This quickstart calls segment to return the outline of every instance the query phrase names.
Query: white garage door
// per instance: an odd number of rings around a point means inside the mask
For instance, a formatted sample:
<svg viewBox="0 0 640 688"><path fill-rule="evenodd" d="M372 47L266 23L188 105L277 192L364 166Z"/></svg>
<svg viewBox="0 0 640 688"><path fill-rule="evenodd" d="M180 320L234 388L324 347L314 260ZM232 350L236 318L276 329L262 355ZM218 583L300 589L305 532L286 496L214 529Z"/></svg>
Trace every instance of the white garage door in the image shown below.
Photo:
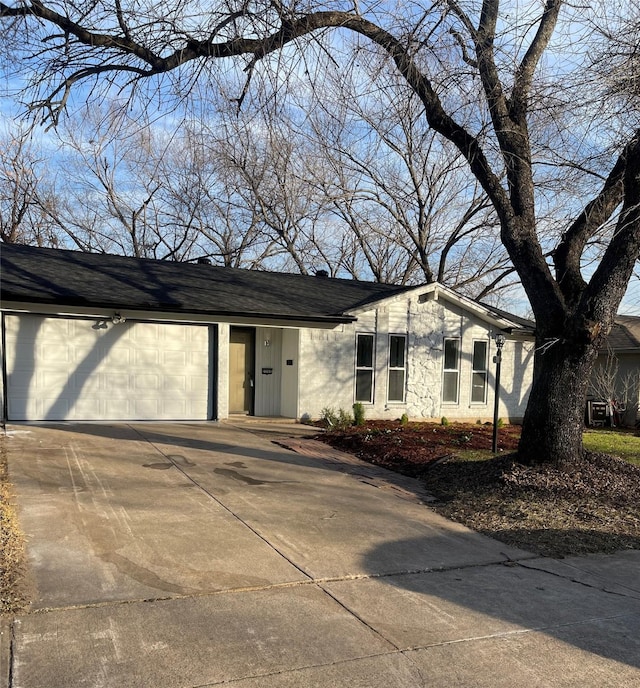
<svg viewBox="0 0 640 688"><path fill-rule="evenodd" d="M109 321L65 319L24 315L6 317L7 391L9 420L182 420L207 419L209 402L209 329L205 326L125 322L115 325Z"/></svg>

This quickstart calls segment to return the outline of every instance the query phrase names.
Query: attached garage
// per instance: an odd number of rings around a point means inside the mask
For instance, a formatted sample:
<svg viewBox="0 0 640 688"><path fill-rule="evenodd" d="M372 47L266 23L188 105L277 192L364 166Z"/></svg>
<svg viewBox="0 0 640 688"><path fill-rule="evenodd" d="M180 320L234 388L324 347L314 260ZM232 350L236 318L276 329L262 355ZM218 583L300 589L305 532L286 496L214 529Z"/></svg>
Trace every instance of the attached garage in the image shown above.
<svg viewBox="0 0 640 688"><path fill-rule="evenodd" d="M321 272L313 276L221 267L204 262L179 262L0 243L0 421L201 421L226 419L231 413L296 418L310 409L333 404L337 388L341 390L348 406L352 396L354 325L365 306L382 307L379 328L388 328L387 302L402 298L402 310L406 315L408 300L417 288L330 278ZM384 368L384 336L379 329L380 368ZM301 347L301 333L308 330L310 346ZM387 410L385 400L381 413L397 415L397 407ZM306 403L301 406L301 390Z"/></svg>
<svg viewBox="0 0 640 688"><path fill-rule="evenodd" d="M110 319L95 319L48 317L28 314L8 315L4 318L7 418L14 421L106 420L205 420L212 417L212 326L142 322L114 322Z"/></svg>

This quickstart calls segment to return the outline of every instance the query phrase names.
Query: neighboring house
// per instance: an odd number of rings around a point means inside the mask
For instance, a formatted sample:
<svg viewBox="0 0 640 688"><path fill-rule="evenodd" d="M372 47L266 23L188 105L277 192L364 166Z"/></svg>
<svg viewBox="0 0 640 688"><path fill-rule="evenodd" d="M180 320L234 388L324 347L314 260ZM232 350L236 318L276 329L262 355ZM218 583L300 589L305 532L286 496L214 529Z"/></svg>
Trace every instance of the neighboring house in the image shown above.
<svg viewBox="0 0 640 688"><path fill-rule="evenodd" d="M362 401L368 418L398 418L405 412L410 418L490 419L493 415L495 334L505 333L499 415L505 419L519 420L524 414L533 370L532 323L458 295L438 284L405 287L330 278L221 268L205 264L181 263L1 244L3 418L10 421L105 420L194 420L223 419L233 414L318 418L325 407L350 409L355 401Z"/></svg>
<svg viewBox="0 0 640 688"><path fill-rule="evenodd" d="M615 402L620 408L618 422L623 425L633 426L638 419L640 406L640 317L632 316L618 315L605 344L601 350L592 374L590 396L595 399Z"/></svg>

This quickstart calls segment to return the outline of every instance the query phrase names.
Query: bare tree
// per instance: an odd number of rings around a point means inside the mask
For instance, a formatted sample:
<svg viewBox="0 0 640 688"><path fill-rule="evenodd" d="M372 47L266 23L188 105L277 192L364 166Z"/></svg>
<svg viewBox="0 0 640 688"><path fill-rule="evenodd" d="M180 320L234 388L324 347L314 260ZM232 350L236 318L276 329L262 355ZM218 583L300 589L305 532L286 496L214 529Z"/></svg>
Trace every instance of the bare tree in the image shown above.
<svg viewBox="0 0 640 688"><path fill-rule="evenodd" d="M84 8L64 0L54 5L40 1L0 5L1 18L5 25L25 21L24 50L15 54L33 74L34 104L55 122L76 84L165 84L183 93L234 58L245 71L246 80L236 99L241 106L254 84L275 89L304 87L330 61L357 63L359 50L373 45L385 70L395 70L420 100L429 126L457 148L491 202L500 223L502 241L521 280L537 321L535 372L520 445L520 459L533 463L551 460L570 462L582 457L583 409L590 371L630 279L640 248L640 122L633 116L610 126L604 92L587 66L590 32L582 28L586 16L595 23L600 19L589 6L575 11L564 0L547 0L537 5L512 3L502 12L499 0L470 1L442 0L425 9L424 3L406 2L398 14L381 6L338 9L328 3L241 2L215 4L205 12L200 4L152 4L142 8L99 0ZM550 86L570 89L575 130L565 129L562 120L555 125L568 140L577 135L594 147L602 137L609 148L610 162L599 189L588 179L593 196L566 226L549 265L539 222L541 146L536 144L553 122L554 108ZM583 274L583 261L589 242L604 228L610 228L602 257L588 275ZM353 44L342 40L346 32L358 38ZM573 160L577 171L582 160Z"/></svg>
<svg viewBox="0 0 640 688"><path fill-rule="evenodd" d="M8 243L34 244L44 246L54 246L58 244L56 235L51 222L42 208L51 202L50 191L44 181L45 172L44 157L34 149L29 130L21 130L14 127L5 129L0 146L0 241Z"/></svg>
<svg viewBox="0 0 640 688"><path fill-rule="evenodd" d="M464 159L454 146L443 142L429 127L424 117L424 106L397 74L387 71L380 73L379 55L363 55L360 50L358 74L338 68L330 69L315 93L317 104L309 116L314 136L322 148L321 154L325 162L318 183L331 202L336 215L351 228L370 270L378 280L405 284L436 281L473 296L484 293L485 286L492 283L493 289L514 270L500 241L497 218L488 198L476 180L469 176ZM368 91L361 95L358 90L363 68L370 77L377 77L375 95Z"/></svg>
<svg viewBox="0 0 640 688"><path fill-rule="evenodd" d="M590 382L590 393L598 399L606 401L609 405L611 414L615 421L635 425L638 408L640 385L640 371L635 367L625 367L622 371L619 358L611 348L606 347L606 355L601 354L594 367Z"/></svg>
<svg viewBox="0 0 640 688"><path fill-rule="evenodd" d="M240 224L233 227L229 224L227 174L220 166L220 157L210 154L215 148L209 140L203 145L204 130L199 126L183 125L176 133L138 121L115 122L121 115L117 104L111 103L109 107L93 110L80 126L77 121L57 128L61 144L57 158L56 197L59 201L48 211L61 230L81 250L113 252L140 257L182 261L207 256L225 265L239 265L252 234ZM239 243L232 239L241 235Z"/></svg>

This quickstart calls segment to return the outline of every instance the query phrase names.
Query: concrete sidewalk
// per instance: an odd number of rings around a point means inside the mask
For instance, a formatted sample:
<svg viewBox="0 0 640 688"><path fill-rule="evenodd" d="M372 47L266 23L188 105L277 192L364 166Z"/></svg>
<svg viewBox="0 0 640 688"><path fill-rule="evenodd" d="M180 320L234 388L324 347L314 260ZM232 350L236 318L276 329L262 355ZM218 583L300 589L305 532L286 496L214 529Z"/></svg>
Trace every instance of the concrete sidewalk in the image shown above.
<svg viewBox="0 0 640 688"><path fill-rule="evenodd" d="M419 501L425 497L416 484L379 471L373 476L350 457L313 455L312 443L304 454L284 449L282 439L301 432L300 428L194 424L11 426L5 439L37 589L30 611L6 623L0 638L0 687L189 687L227 684L244 688L298 687L539 686L640 686L640 552L560 560L542 559L479 535L442 518Z"/></svg>

